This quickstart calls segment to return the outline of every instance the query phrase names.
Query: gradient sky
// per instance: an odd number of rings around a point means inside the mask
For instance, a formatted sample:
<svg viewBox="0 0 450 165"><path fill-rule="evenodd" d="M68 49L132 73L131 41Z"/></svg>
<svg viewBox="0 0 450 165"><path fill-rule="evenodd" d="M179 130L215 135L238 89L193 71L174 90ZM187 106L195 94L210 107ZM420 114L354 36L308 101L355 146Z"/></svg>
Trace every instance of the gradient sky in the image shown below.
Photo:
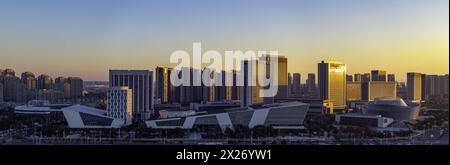
<svg viewBox="0 0 450 165"><path fill-rule="evenodd" d="M86 80L107 80L109 69L146 69L153 70L157 65L164 66L169 64L169 55L176 50L191 51L193 42L202 42L203 52L207 50L217 50L222 53L226 50L278 50L279 54L288 57L288 72L301 72L303 83L308 72L317 73L317 63L323 60L336 60L346 63L348 74L368 72L372 69L382 69L395 74L398 80L404 81L408 71L441 74L448 73L449 65L449 0L443 0L216 0L57 0L0 0L0 69L13 68L19 74L24 71L31 71L36 74L47 73L53 76L79 76Z"/></svg>

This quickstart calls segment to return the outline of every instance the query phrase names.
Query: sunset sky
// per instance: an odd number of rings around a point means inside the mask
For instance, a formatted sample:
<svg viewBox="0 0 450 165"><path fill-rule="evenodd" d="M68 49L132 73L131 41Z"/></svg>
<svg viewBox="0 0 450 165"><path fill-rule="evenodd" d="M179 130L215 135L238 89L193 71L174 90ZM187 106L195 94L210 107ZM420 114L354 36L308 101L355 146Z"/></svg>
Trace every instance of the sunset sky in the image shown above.
<svg viewBox="0 0 450 165"><path fill-rule="evenodd" d="M203 50L217 50L222 53L226 50L278 50L280 55L288 57L288 71L301 73L303 83L307 73L317 73L317 63L324 59L346 62L348 74L369 72L373 69L380 69L396 74L397 80L404 81L407 72L411 71L424 73L447 74L449 67L449 0L188 0L36 0L0 0L0 69L13 68L18 76L22 71L31 71L38 75L44 73L54 76L78 76L86 80L108 80L108 69L144 69L153 70L157 66L168 66L171 52L178 50L192 51L192 42L201 42Z"/></svg>

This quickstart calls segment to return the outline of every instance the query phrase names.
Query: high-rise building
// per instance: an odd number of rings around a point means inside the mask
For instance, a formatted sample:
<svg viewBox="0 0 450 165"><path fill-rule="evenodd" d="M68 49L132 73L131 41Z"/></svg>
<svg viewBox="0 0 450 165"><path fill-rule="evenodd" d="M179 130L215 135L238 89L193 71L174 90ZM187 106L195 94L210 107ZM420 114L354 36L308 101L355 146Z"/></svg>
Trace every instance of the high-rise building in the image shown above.
<svg viewBox="0 0 450 165"><path fill-rule="evenodd" d="M49 90L52 89L53 81L53 80L49 75L43 74L39 76L37 82L37 89L45 89Z"/></svg>
<svg viewBox="0 0 450 165"><path fill-rule="evenodd" d="M201 70L193 68L182 68L182 70L187 70L189 73L190 78L190 82L188 83L192 84L192 85L185 86L181 85L177 87L175 87L179 89L179 102L182 104L188 105L192 102L201 102L202 100L202 95L199 94L201 87L195 86L193 85L195 83L193 82L198 80L194 78L197 76L195 75L201 75ZM210 100L211 101L215 101L215 97L213 95L214 99ZM216 91L212 91L210 92L214 92Z"/></svg>
<svg viewBox="0 0 450 165"><path fill-rule="evenodd" d="M371 73L371 80L374 81L386 81L386 71L382 70L372 70Z"/></svg>
<svg viewBox="0 0 450 165"><path fill-rule="evenodd" d="M274 97L265 97L260 95L260 90L269 88L266 86L261 86L258 82L259 76L263 76L258 69L259 62L262 60L266 62L266 71L265 76L269 77L274 75L270 75L271 70L270 69L271 58L274 56L268 55L264 55L260 57L259 56L260 60L242 61L241 66L241 76L244 80L244 83L241 89L240 93L241 107L246 107L250 105L266 104L270 104L274 103L274 99L286 99L288 96L288 83L287 62L287 58L283 56L277 56L278 64L278 78L274 77L274 80L277 81L278 87L277 85L278 91ZM255 77L257 82L252 82L252 77ZM250 76L250 78L248 73L256 74L256 76ZM251 66L256 64L256 67ZM253 71L254 68L257 71ZM254 86L251 85L254 84Z"/></svg>
<svg viewBox="0 0 450 165"><path fill-rule="evenodd" d="M362 82L361 85L361 100L368 101L373 101L377 98L395 98L397 95L396 87L396 83L394 82L373 81L372 81L370 82Z"/></svg>
<svg viewBox="0 0 450 165"><path fill-rule="evenodd" d="M427 75L425 74L421 74L421 100L426 100L427 98L427 82L426 84ZM429 75L428 77L430 77Z"/></svg>
<svg viewBox="0 0 450 165"><path fill-rule="evenodd" d="M111 87L108 92L107 95L108 100L107 111L107 116L114 118L122 119L124 121L125 125L129 125L132 123L133 109L132 107L133 103L133 97L132 90L125 86L126 87Z"/></svg>
<svg viewBox="0 0 450 165"><path fill-rule="evenodd" d="M308 75L308 79L306 81L307 91L311 93L316 91L316 85L315 74L313 73L309 73Z"/></svg>
<svg viewBox="0 0 450 165"><path fill-rule="evenodd" d="M64 77L57 77L54 81L55 84L62 84L67 83L67 79Z"/></svg>
<svg viewBox="0 0 450 165"><path fill-rule="evenodd" d="M360 101L361 99L361 84L363 83L359 82L351 82L347 81L346 83L346 87L347 91L346 90L347 96L347 101Z"/></svg>
<svg viewBox="0 0 450 165"><path fill-rule="evenodd" d="M395 76L395 74L389 74L387 75L388 81L389 82L395 82L396 81Z"/></svg>
<svg viewBox="0 0 450 165"><path fill-rule="evenodd" d="M251 86L252 82L253 82L251 77L247 76L248 75L253 72L252 63L252 61L242 61L241 73L243 76L242 75L243 81L243 83L241 87L240 100L241 107L247 107L255 103L261 103L263 102L255 99L253 99L252 94L253 87Z"/></svg>
<svg viewBox="0 0 450 165"><path fill-rule="evenodd" d="M353 78L352 75L346 75L346 81L349 82L353 82Z"/></svg>
<svg viewBox="0 0 450 165"><path fill-rule="evenodd" d="M214 84L215 75L214 70L213 70L209 68L204 68L201 72L203 75L205 72L209 72L210 73L210 77L211 79L207 80L210 82L203 82L202 80L202 101L205 102L212 102L216 101L216 87ZM208 87L206 84L205 83L211 84Z"/></svg>
<svg viewBox="0 0 450 165"><path fill-rule="evenodd" d="M258 67L252 67L252 65L258 65L258 61L254 60L256 61L242 61L241 72L241 76L243 79L243 83L241 87L240 94L240 101L241 107L247 107L251 105L259 105L264 104L264 98L260 96L260 92L261 86L256 82L253 82L252 75L252 73L258 73L258 71L253 71L254 68L258 69ZM257 74L255 78L256 81L258 80L258 76L261 76ZM256 85L251 85L254 84Z"/></svg>
<svg viewBox="0 0 450 165"><path fill-rule="evenodd" d="M354 75L354 82L361 82L362 80L361 74L357 73L355 74Z"/></svg>
<svg viewBox="0 0 450 165"><path fill-rule="evenodd" d="M174 95L175 88L170 81L170 76L172 69L173 68L163 67L156 67L155 72L155 99L158 103L165 104L169 103L174 102L173 97L173 93Z"/></svg>
<svg viewBox="0 0 450 165"><path fill-rule="evenodd" d="M287 62L287 58L283 56L278 56L278 91L275 97L275 99L284 99L288 98L288 74L287 70L288 66ZM269 55L266 56L266 60L269 64L271 62L270 59L271 56ZM270 66L266 71L270 70ZM268 99L267 97L266 99Z"/></svg>
<svg viewBox="0 0 450 165"><path fill-rule="evenodd" d="M299 73L293 73L293 77L292 81L293 93L300 93L301 89L300 87L301 85L301 74Z"/></svg>
<svg viewBox="0 0 450 165"><path fill-rule="evenodd" d="M58 91L60 91L64 93L64 98L70 98L70 86L67 82L67 79L63 77L57 77L54 81L53 88Z"/></svg>
<svg viewBox="0 0 450 165"><path fill-rule="evenodd" d="M319 94L319 98L325 101L333 104L334 109L344 109L346 106L346 66L343 62L327 61L323 61L318 64L318 72Z"/></svg>
<svg viewBox="0 0 450 165"><path fill-rule="evenodd" d="M220 71L222 72L219 72L215 75L221 78L221 84L220 86L216 86L215 90L216 100L217 101L225 101L227 97L227 88L225 84L226 82L226 72L224 71Z"/></svg>
<svg viewBox="0 0 450 165"><path fill-rule="evenodd" d="M438 91L440 91L441 97L448 98L449 98L449 74L444 74L446 75L440 75L439 78L438 89L439 87Z"/></svg>
<svg viewBox="0 0 450 165"><path fill-rule="evenodd" d="M83 80L81 78L77 77L68 77L67 80L67 82L70 86L70 98L79 98L83 96Z"/></svg>
<svg viewBox="0 0 450 165"><path fill-rule="evenodd" d="M33 90L36 89L37 83L37 79L36 79L34 74L30 72L23 72L21 75L21 79L22 83L24 83L25 84L27 89L29 90Z"/></svg>
<svg viewBox="0 0 450 165"><path fill-rule="evenodd" d="M407 75L407 99L411 101L420 101L422 98L422 74L420 73L408 72Z"/></svg>
<svg viewBox="0 0 450 165"><path fill-rule="evenodd" d="M63 91L59 91L51 89L50 90L44 89L38 89L33 92L33 96L34 95L36 100L45 100L50 102L51 103L56 103L60 102L65 98L64 93Z"/></svg>
<svg viewBox="0 0 450 165"><path fill-rule="evenodd" d="M347 101L373 101L377 98L392 97L396 97L397 95L397 87L395 82L370 81L368 82L347 82Z"/></svg>
<svg viewBox="0 0 450 165"><path fill-rule="evenodd" d="M4 101L3 94L3 85L0 81L0 103ZM1 71L0 70L0 72L1 72ZM1 76L1 75L0 74L0 76Z"/></svg>
<svg viewBox="0 0 450 165"><path fill-rule="evenodd" d="M149 116L150 113L153 109L152 85L153 80L152 79L152 72L147 70L109 70L109 83L110 87L121 87L126 86L132 90L132 94L133 96L132 100L133 104L133 118L137 120L146 120Z"/></svg>
<svg viewBox="0 0 450 165"><path fill-rule="evenodd" d="M292 94L293 92L293 86L292 77L291 73L288 73L288 88L289 94Z"/></svg>
<svg viewBox="0 0 450 165"><path fill-rule="evenodd" d="M448 98L448 74L446 75L428 75L422 74L422 100L427 100L433 98Z"/></svg>
<svg viewBox="0 0 450 165"><path fill-rule="evenodd" d="M232 71L233 79L233 86L231 88L231 99L228 100L239 100L240 92L240 87L238 85L238 72L235 70Z"/></svg>
<svg viewBox="0 0 450 165"><path fill-rule="evenodd" d="M406 100L407 98L407 90L406 83L404 82L400 82L396 83L396 86L397 96L401 98Z"/></svg>
<svg viewBox="0 0 450 165"><path fill-rule="evenodd" d="M365 74L361 75L361 82L367 82L371 81L371 77L370 73L363 73Z"/></svg>
<svg viewBox="0 0 450 165"><path fill-rule="evenodd" d="M1 83L3 84L3 100L7 102L10 102L23 103L27 101L26 99L27 93L26 85L22 83L20 79L9 72L10 73L3 74L5 75L0 77L2 77L2 82L0 82Z"/></svg>
<svg viewBox="0 0 450 165"><path fill-rule="evenodd" d="M10 68L6 69L2 71L4 77L5 76L15 76L15 71L12 69L8 69Z"/></svg>

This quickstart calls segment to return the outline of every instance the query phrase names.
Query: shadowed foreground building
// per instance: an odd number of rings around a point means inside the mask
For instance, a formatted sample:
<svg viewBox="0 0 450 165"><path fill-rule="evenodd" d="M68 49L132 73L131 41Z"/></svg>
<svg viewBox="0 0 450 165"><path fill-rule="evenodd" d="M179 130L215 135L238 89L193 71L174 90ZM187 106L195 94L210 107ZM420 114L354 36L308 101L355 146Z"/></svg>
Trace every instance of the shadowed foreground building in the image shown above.
<svg viewBox="0 0 450 165"><path fill-rule="evenodd" d="M70 129L71 128L119 128L125 125L125 121L123 119L115 118L107 116L107 111L90 107L79 105L69 106L71 107L62 108L61 110Z"/></svg>

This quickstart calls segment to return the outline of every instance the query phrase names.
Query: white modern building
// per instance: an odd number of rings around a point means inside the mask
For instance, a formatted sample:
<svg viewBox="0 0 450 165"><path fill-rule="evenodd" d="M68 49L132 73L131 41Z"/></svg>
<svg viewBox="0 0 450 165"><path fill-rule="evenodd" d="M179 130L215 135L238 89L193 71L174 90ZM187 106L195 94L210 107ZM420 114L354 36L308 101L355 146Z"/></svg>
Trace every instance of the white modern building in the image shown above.
<svg viewBox="0 0 450 165"><path fill-rule="evenodd" d="M124 120L125 121L125 125L130 125L132 122L132 99L132 90L127 87L111 87L108 92L107 95L108 100L107 111L107 116Z"/></svg>
<svg viewBox="0 0 450 165"><path fill-rule="evenodd" d="M176 128L189 129L205 126L210 127L218 127L224 130L227 128L233 129L237 126L247 126L250 128L261 125L266 126L271 126L276 129L303 129L303 123L310 105L299 102L289 102L287 103L281 103L262 106L261 108L239 108L232 110L225 110L224 112L211 114L204 114L184 117L152 120L146 121L147 127L158 129L172 129Z"/></svg>
<svg viewBox="0 0 450 165"><path fill-rule="evenodd" d="M94 108L81 105L73 105L75 106L65 107L67 108L62 108L62 111L69 127L70 128L119 128L125 125L125 121L123 119L115 118L110 117L105 114L108 113L104 110Z"/></svg>
<svg viewBox="0 0 450 165"><path fill-rule="evenodd" d="M48 115L51 113L57 112L61 112L61 108L69 107L71 105L69 104L50 104L49 101L43 100L31 100L25 105L16 106L15 108L15 112L16 114L31 115Z"/></svg>
<svg viewBox="0 0 450 165"><path fill-rule="evenodd" d="M161 119L166 118L173 118L182 117L191 116L196 114L196 112L192 110L160 110L159 112L159 116Z"/></svg>

